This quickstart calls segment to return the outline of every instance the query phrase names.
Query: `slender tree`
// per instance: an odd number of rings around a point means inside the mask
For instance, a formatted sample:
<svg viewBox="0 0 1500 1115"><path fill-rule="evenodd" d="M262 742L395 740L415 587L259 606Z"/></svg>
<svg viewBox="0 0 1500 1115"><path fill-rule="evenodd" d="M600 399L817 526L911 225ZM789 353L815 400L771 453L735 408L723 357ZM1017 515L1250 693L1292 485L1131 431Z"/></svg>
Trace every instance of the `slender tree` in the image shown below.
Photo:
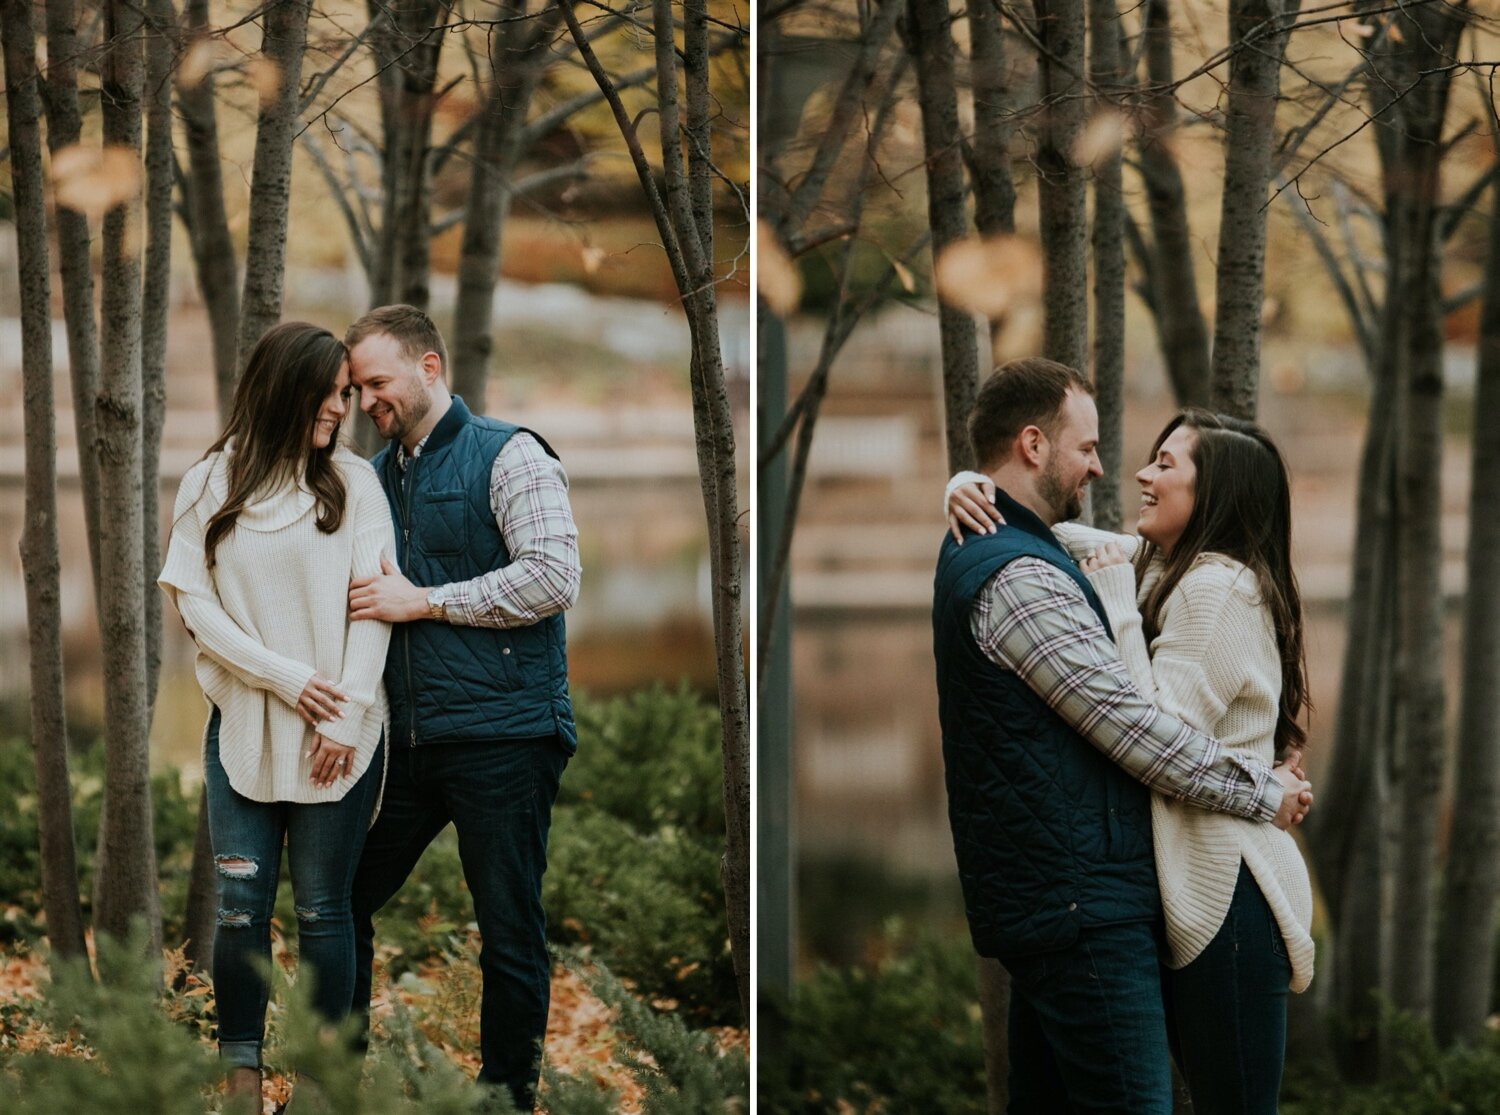
<svg viewBox="0 0 1500 1115"><path fill-rule="evenodd" d="M64 314L68 344L76 443L92 579L96 594L100 585L99 464L95 446L94 400L98 390L99 352L88 220L84 213L59 204L55 217ZM76 7L74 0L46 0L46 24L48 48L47 74L43 89L47 119L47 142L53 155L79 142L82 126L78 97Z"/></svg>
<svg viewBox="0 0 1500 1115"><path fill-rule="evenodd" d="M216 83L213 68L206 66L177 82L177 98L189 164L183 175L183 214L195 264L195 271L209 320L212 338L216 394L221 425L228 422L228 408L238 376L239 284L236 255L226 213L216 110ZM188 39L199 50L210 51L208 0L185 0L184 19Z"/></svg>
<svg viewBox="0 0 1500 1115"><path fill-rule="evenodd" d="M1227 114L1224 142L1225 165L1217 261L1216 314L1213 346L1211 403L1215 410L1246 418L1255 416L1259 377L1261 323L1263 314L1267 200L1283 56L1300 0L1229 0L1229 35L1234 48L1230 57Z"/></svg>
<svg viewBox="0 0 1500 1115"><path fill-rule="evenodd" d="M1442 650L1441 532L1442 360L1443 342L1437 232L1443 136L1452 73L1442 68L1455 57L1464 22L1458 6L1434 5L1395 17L1405 24L1393 68L1400 83L1411 91L1396 104L1398 127L1389 146L1386 189L1397 242L1407 261L1398 291L1405 329L1397 446L1398 497L1396 525L1400 566L1396 710L1396 742L1401 794L1401 835L1397 855L1393 931L1402 945L1393 955L1391 996L1398 1007L1423 1015L1430 1012L1437 873L1437 817L1446 745Z"/></svg>
<svg viewBox="0 0 1500 1115"><path fill-rule="evenodd" d="M1086 176L1075 155L1088 110L1085 95L1085 12L1083 0L1036 0L1039 102L1043 114L1038 132L1036 161L1044 271L1044 355L1079 370L1087 370L1089 354L1087 258Z"/></svg>
<svg viewBox="0 0 1500 1115"><path fill-rule="evenodd" d="M964 203L967 191L960 141L951 16L946 0L908 0L904 35L917 77L927 175L927 204L934 265L945 249L965 238L969 229ZM963 308L939 302L939 321L944 405L950 472L972 467L973 453L967 431L967 419L978 389L978 349L974 317Z"/></svg>
<svg viewBox="0 0 1500 1115"><path fill-rule="evenodd" d="M99 593L105 688L106 764L105 794L96 862L94 907L96 931L124 940L134 919L145 919L153 952L160 948L161 932L149 786L147 677L142 499L143 464L141 339L142 307L140 244L141 198L138 191L105 214L102 239L101 372L96 408L96 433L100 465L101 584ZM140 159L143 79L143 16L139 7L112 0L105 7L106 48L101 67L104 142Z"/></svg>
<svg viewBox="0 0 1500 1115"><path fill-rule="evenodd" d="M144 285L142 295L142 506L148 725L155 701L160 670L163 606L155 581L162 564L160 513L160 454L166 407L166 358L171 271L171 253L174 182L172 73L178 53L177 17L172 0L147 0L146 11L148 25L144 90L148 128L145 155L146 224Z"/></svg>
<svg viewBox="0 0 1500 1115"><path fill-rule="evenodd" d="M262 58L275 67L275 85L262 100L258 118L250 191L248 233L238 332L238 364L241 369L262 334L281 318L288 213L290 200L293 144L300 107L300 81L303 54L306 46L310 0L271 0L262 14Z"/></svg>
<svg viewBox="0 0 1500 1115"><path fill-rule="evenodd" d="M1123 403L1125 348L1125 209L1121 150L1116 146L1098 156L1092 174L1094 207L1091 237L1094 268L1094 309L1093 368L1100 432L1098 452L1104 475L1091 487L1094 524L1103 529L1119 530L1122 522L1120 484L1123 450ZM1094 86L1096 113L1122 115L1125 80L1119 10L1115 0L1089 0L1089 75Z"/></svg>
<svg viewBox="0 0 1500 1115"><path fill-rule="evenodd" d="M749 734L748 693L742 651L742 569L734 436L719 339L713 254L711 113L707 0L685 0L681 66L686 106L685 120L679 97L679 60L671 0L654 0L652 18L663 191L659 187L633 121L622 104L614 81L599 60L567 0L557 2L576 47L608 103L654 217L687 318L691 342L690 373L699 474L708 526L718 689L721 724L727 845L722 868L731 945L742 1007L748 1015L750 999Z"/></svg>
<svg viewBox="0 0 1500 1115"><path fill-rule="evenodd" d="M1441 927L1436 948L1434 1027L1440 1041L1476 1040L1490 1012L1495 960L1496 899L1500 891L1500 693L1493 682L1500 673L1500 503L1500 208L1493 195L1480 327L1472 440L1472 460L1463 634L1463 672L1452 828L1443 887ZM1500 139L1499 119L1491 134Z"/></svg>
<svg viewBox="0 0 1500 1115"><path fill-rule="evenodd" d="M1148 207L1153 244L1144 254L1144 288L1155 323L1159 347L1178 405L1206 405L1209 401L1210 364L1208 332L1200 304L1194 264L1195 247L1187 215L1186 190L1171 144L1177 125L1170 0L1145 0L1143 41L1146 81L1141 93L1143 119L1137 141L1140 174Z"/></svg>
<svg viewBox="0 0 1500 1115"><path fill-rule="evenodd" d="M496 28L491 38L489 64L482 93L460 255L452 353L454 390L482 409L493 341L491 321L500 260L502 231L514 194L516 167L527 146L526 121L532 97L551 60L550 50L560 19L558 8L550 6L529 23L516 18L526 10L525 0L507 0L501 6L501 18L513 20Z"/></svg>
<svg viewBox="0 0 1500 1115"><path fill-rule="evenodd" d="M4 0L0 5L0 38L3 42L7 114L21 294L23 413L25 444L25 504L21 554L25 586L29 649L31 737L36 773L43 905L51 947L60 958L84 955L84 940L69 781L63 673L59 538L57 529L56 452L48 250L41 153L39 80L30 4L24 0Z"/></svg>

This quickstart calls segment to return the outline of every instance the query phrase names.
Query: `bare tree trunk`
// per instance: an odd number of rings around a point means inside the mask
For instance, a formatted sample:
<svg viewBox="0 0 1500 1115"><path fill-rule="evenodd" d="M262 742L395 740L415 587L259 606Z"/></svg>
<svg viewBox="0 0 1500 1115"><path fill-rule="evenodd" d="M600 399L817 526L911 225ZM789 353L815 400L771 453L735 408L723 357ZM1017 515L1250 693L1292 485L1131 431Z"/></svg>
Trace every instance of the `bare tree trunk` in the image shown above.
<svg viewBox="0 0 1500 1115"><path fill-rule="evenodd" d="M95 930L124 940L134 919L145 919L152 956L160 950L161 934L149 780L142 501L141 263L131 230L140 226L141 206L139 193L106 214L103 227L101 373L96 415L100 464L101 567L104 579L100 590L107 750L105 794L96 864ZM110 0L105 13L107 49L100 69L105 142L140 154L143 78L142 17L138 8Z"/></svg>
<svg viewBox="0 0 1500 1115"><path fill-rule="evenodd" d="M285 247L291 184L293 144L300 102L300 77L311 0L272 0L263 16L262 54L279 68L275 100L263 102L259 113L250 192L248 236L238 343L238 364L241 369L257 341L280 317L284 281Z"/></svg>
<svg viewBox="0 0 1500 1115"><path fill-rule="evenodd" d="M56 454L48 250L41 152L39 80L29 1L5 0L0 5L0 38L3 42L8 132L21 296L23 407L25 446L25 503L21 555L24 575L29 646L31 738L36 774L43 908L52 949L60 957L81 957L85 951L69 781L63 673L59 538L57 529Z"/></svg>
<svg viewBox="0 0 1500 1115"><path fill-rule="evenodd" d="M1177 125L1169 0L1146 0L1144 36L1148 89L1143 99L1146 109L1145 127L1139 139L1140 170L1149 210L1154 242L1150 265L1151 303L1163 359L1178 406L1209 404L1210 363L1208 334L1200 304L1193 260L1195 248L1188 221L1185 190L1182 177L1168 140Z"/></svg>
<svg viewBox="0 0 1500 1115"><path fill-rule="evenodd" d="M484 408L489 358L493 344L491 320L501 257L502 232L513 194L512 178L524 147L523 138L531 98L550 60L549 49L560 19L556 8L550 8L532 23L511 23L495 30L490 55L490 84L483 101L475 142L458 274L458 290L453 334L449 347L453 363L452 380L453 390L466 398L477 412ZM509 0L501 7L502 17L518 15L526 7L521 0Z"/></svg>
<svg viewBox="0 0 1500 1115"><path fill-rule="evenodd" d="M1125 277L1124 232L1125 213L1121 154L1115 149L1093 167L1094 208L1092 238L1094 261L1094 376L1100 435L1098 453L1104 475L1091 487L1093 524L1105 530L1119 530L1123 521L1120 482L1123 453L1123 390L1125 347ZM1118 103L1125 77L1121 54L1120 15L1115 0L1088 0L1090 71L1099 111L1121 111Z"/></svg>
<svg viewBox="0 0 1500 1115"><path fill-rule="evenodd" d="M972 88L975 121L970 166L975 202L975 226L981 235L987 237L1014 233L1015 192L1009 149L1013 129L1005 52L1004 30L999 10L991 0L967 0Z"/></svg>
<svg viewBox="0 0 1500 1115"><path fill-rule="evenodd" d="M227 423L229 406L238 377L239 281L236 256L225 209L216 116L215 79L211 71L194 84L177 88L189 161L185 206L189 233L199 285L208 315L212 335L216 390L221 425ZM204 36L208 29L208 0L187 0L184 11L189 36Z"/></svg>
<svg viewBox="0 0 1500 1115"><path fill-rule="evenodd" d="M1089 356L1086 190L1084 169L1076 164L1074 151L1085 120L1085 24L1083 0L1036 0L1037 27L1042 50L1038 65L1043 120L1038 139L1037 165L1041 237L1044 261L1044 355L1085 373Z"/></svg>
<svg viewBox="0 0 1500 1115"><path fill-rule="evenodd" d="M692 346L690 370L698 462L708 527L726 814L726 848L722 869L731 946L742 1008L749 1017L750 986L749 741L748 689L742 650L742 559L739 535L734 431L725 385L717 322L712 237L709 65L706 0L686 0L683 63L687 94L687 122L683 128L678 101L678 65L671 0L654 0L653 19L664 195L659 191L636 128L571 9L570 0L559 0L558 7L581 56L608 102L653 215L686 311ZM682 150L684 131L688 139L688 162L684 170Z"/></svg>
<svg viewBox="0 0 1500 1115"><path fill-rule="evenodd" d="M372 306L401 301L426 309L429 301L430 199L428 181L432 118L439 57L446 33L432 29L446 23L452 4L443 0L400 0L392 5L371 1L368 6L371 20L386 17L371 39L380 96L383 143L382 158L382 217L376 246ZM507 5L501 18L522 14ZM507 35L511 28L502 25L491 34Z"/></svg>
<svg viewBox="0 0 1500 1115"><path fill-rule="evenodd" d="M172 73L178 46L176 14L171 0L147 0L146 93L148 129L145 162L146 196L146 240L144 287L142 297L142 429L143 551L148 725L155 702L161 665L162 597L155 584L162 562L160 528L160 453L166 405L165 371L170 290L174 175L172 90Z"/></svg>
<svg viewBox="0 0 1500 1115"><path fill-rule="evenodd" d="M1490 1011L1495 961L1496 900L1500 892L1500 692L1493 683L1500 674L1500 486L1500 290L1500 204L1494 204L1489 224L1490 238L1480 330L1472 441L1472 464L1463 638L1463 676L1453 818L1444 882L1441 925L1436 952L1434 1027L1440 1043L1478 1040Z"/></svg>
<svg viewBox="0 0 1500 1115"><path fill-rule="evenodd" d="M213 347L217 411L221 426L227 422L238 375L239 290L236 257L225 208L216 117L215 80L211 71L193 85L179 85L178 92L190 167L185 186L186 219L199 287L209 316ZM185 956L201 971L211 970L217 905L217 888L207 816L206 792L200 788L197 823L184 918ZM208 0L187 0L184 13L189 36L203 36L208 29Z"/></svg>
<svg viewBox="0 0 1500 1115"><path fill-rule="evenodd" d="M98 389L99 355L88 220L84 214L58 205L56 223L75 427L87 539L96 607L100 582L99 467L95 444L94 399ZM80 141L81 119L78 100L76 8L73 0L47 0L46 20L48 53L46 81L42 90L46 108L48 145L53 153Z"/></svg>
<svg viewBox="0 0 1500 1115"><path fill-rule="evenodd" d="M947 0L908 0L905 38L917 75L926 159L928 212L935 266L944 249L966 237L965 187L954 71L954 49ZM949 471L971 468L974 453L967 433L967 420L978 391L978 350L975 322L968 311L939 302L939 320Z"/></svg>
<svg viewBox="0 0 1500 1115"><path fill-rule="evenodd" d="M1451 77L1435 70L1453 58L1464 24L1463 17L1438 6L1398 18L1406 24L1394 68L1402 84L1418 83L1397 106L1396 162L1385 166L1397 246L1407 260L1398 292L1405 356L1398 424L1399 653L1396 692L1401 827L1396 872L1393 931L1402 946L1393 954L1391 993L1397 1007L1425 1016L1431 1007L1437 868L1437 824L1446 750L1442 649L1441 533L1442 363L1443 337L1436 220L1440 196L1441 143Z"/></svg>
<svg viewBox="0 0 1500 1115"><path fill-rule="evenodd" d="M1289 32L1286 28L1300 7L1300 0L1229 0L1229 42L1244 45L1230 56L1224 178L1217 263L1217 304L1212 359L1212 405L1215 410L1244 418L1254 418L1258 391L1266 240L1267 200L1282 60Z"/></svg>
<svg viewBox="0 0 1500 1115"><path fill-rule="evenodd" d="M1391 946L1389 927L1390 866L1388 840L1392 746L1395 607L1394 466L1395 386L1392 374L1376 385L1361 473L1353 591L1347 608L1348 634L1334 750L1327 779L1327 799L1314 814L1322 821L1308 833L1308 841L1329 910L1333 930L1332 1007L1340 1038L1337 1047L1345 1074L1355 1080L1374 1080L1382 1064L1377 994L1386 986Z"/></svg>
<svg viewBox="0 0 1500 1115"><path fill-rule="evenodd" d="M1008 1082L1010 1071L1008 1034L1011 987L1009 973L997 960L981 957L977 959L978 985L978 999L980 1008L986 1084L986 1111L991 1115L1003 1115L1009 1104Z"/></svg>

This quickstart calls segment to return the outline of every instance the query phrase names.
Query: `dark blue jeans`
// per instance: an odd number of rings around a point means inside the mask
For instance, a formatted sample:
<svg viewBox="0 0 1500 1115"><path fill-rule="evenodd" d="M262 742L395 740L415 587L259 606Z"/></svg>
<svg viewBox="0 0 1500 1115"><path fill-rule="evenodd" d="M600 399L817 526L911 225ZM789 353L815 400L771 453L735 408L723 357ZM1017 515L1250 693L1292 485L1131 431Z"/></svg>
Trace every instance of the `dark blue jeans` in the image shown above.
<svg viewBox="0 0 1500 1115"><path fill-rule="evenodd" d="M218 886L218 911L212 963L221 1058L231 1066L259 1067L269 987L266 978L271 963L270 922L275 903L284 840L298 925L298 948L301 976L312 980L312 1002L325 1018L335 1022L348 1016L354 991L355 955L350 890L382 772L380 749L366 771L340 801L323 803L257 802L234 791L219 758L219 711L213 709L204 750L206 798Z"/></svg>
<svg viewBox="0 0 1500 1115"><path fill-rule="evenodd" d="M1286 1046L1286 1017L1291 967L1280 928L1248 868L1242 862L1230 909L1222 927L1206 949L1185 968L1165 971L1164 986L1175 1057L1190 1090L1196 1115L1276 1115Z"/></svg>
<svg viewBox="0 0 1500 1115"><path fill-rule="evenodd" d="M366 841L353 886L357 966L354 1007L368 1018L373 962L373 916L399 890L430 842L450 821L455 825L465 880L472 895L482 944L481 1081L507 1087L520 1111L532 1111L550 999L550 970L541 893L551 812L568 754L553 740L529 740L393 747L381 812Z"/></svg>
<svg viewBox="0 0 1500 1115"><path fill-rule="evenodd" d="M1163 1002L1156 926L1146 922L1086 929L1073 947L1002 961L1012 978L1009 1026L1011 1115L1058 1115L1062 1113L1117 1113L1121 1115L1171 1115L1172 1098L1167 1027Z"/></svg>

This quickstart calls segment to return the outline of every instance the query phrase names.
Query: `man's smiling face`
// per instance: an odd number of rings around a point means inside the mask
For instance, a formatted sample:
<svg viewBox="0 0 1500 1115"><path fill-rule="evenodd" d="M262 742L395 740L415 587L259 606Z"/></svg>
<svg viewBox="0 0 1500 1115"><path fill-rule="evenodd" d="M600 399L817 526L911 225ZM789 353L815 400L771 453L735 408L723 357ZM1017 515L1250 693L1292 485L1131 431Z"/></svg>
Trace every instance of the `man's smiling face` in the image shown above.
<svg viewBox="0 0 1500 1115"><path fill-rule="evenodd" d="M420 425L432 406L421 359L407 356L401 343L387 333L374 333L361 340L350 352L349 361L351 381L360 391L360 407L373 421L382 437L388 440L401 440Z"/></svg>

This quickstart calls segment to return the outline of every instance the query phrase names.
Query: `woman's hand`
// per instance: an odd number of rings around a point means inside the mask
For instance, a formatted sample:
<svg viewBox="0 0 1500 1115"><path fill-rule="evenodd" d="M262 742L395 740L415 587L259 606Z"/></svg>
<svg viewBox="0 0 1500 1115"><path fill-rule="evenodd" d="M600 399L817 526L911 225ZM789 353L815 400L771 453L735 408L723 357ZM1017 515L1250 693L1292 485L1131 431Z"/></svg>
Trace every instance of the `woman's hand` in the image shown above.
<svg viewBox="0 0 1500 1115"><path fill-rule="evenodd" d="M1300 753L1294 763L1281 762L1272 768L1272 777L1282 785L1284 793L1281 805L1272 823L1279 829L1286 830L1301 823L1314 804L1311 784L1300 776Z"/></svg>
<svg viewBox="0 0 1500 1115"><path fill-rule="evenodd" d="M299 716L312 727L321 721L342 719L342 713L338 707L340 703L347 701L348 697L331 682L320 674L316 674L309 681L299 697L296 707Z"/></svg>
<svg viewBox="0 0 1500 1115"><path fill-rule="evenodd" d="M970 482L959 486L948 497L947 506L949 527L957 543L962 544L962 529L966 527L977 534L994 533L997 525L1004 525L1005 521L1002 514L995 505L995 484L989 480L982 483Z"/></svg>
<svg viewBox="0 0 1500 1115"><path fill-rule="evenodd" d="M1080 563L1081 570L1087 575L1107 567L1120 564L1125 564L1128 560L1123 549L1119 545L1112 543L1106 543L1093 553L1086 556Z"/></svg>
<svg viewBox="0 0 1500 1115"><path fill-rule="evenodd" d="M333 785L336 780L351 774L355 751L353 747L338 744L326 738L319 733L315 733L312 750L308 754L311 759L310 782L320 790Z"/></svg>

